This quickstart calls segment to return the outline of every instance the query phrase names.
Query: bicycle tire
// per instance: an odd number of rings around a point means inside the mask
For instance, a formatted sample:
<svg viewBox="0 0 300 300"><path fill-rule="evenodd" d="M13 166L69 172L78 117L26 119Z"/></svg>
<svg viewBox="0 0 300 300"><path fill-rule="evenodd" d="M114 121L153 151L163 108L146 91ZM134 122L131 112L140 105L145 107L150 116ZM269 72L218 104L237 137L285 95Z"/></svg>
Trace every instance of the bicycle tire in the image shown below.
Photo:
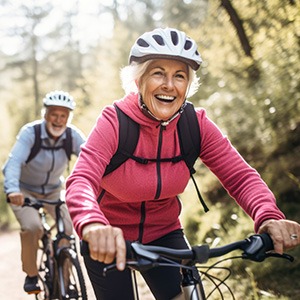
<svg viewBox="0 0 300 300"><path fill-rule="evenodd" d="M51 299L50 292L49 288L44 278L43 279L39 273L38 278L38 283L41 289L41 291L37 294L35 295L35 299L38 300L49 300Z"/></svg>
<svg viewBox="0 0 300 300"><path fill-rule="evenodd" d="M53 294L57 291L57 281L55 284L54 279L56 278L55 273L56 273L55 266L55 262L53 257L46 253L46 252L43 247L42 249L41 247L41 252L39 268L38 280L39 286L40 284L41 291L40 293L36 295L36 299L39 300L47 300L52 299Z"/></svg>
<svg viewBox="0 0 300 300"><path fill-rule="evenodd" d="M78 258L77 253L73 249L69 248L63 248L60 252L57 260L58 266L58 277L60 292L61 300L68 299L87 300L87 294L85 282L83 274Z"/></svg>

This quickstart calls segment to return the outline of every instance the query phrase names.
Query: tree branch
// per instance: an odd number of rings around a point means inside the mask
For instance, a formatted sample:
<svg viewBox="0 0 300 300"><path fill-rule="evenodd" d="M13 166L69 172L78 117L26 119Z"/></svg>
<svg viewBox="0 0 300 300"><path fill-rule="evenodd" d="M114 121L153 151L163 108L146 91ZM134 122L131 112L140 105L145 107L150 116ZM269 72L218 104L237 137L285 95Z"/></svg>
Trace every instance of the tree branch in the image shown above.
<svg viewBox="0 0 300 300"><path fill-rule="evenodd" d="M241 45L246 55L252 58L252 48L250 44L247 36L244 29L242 20L241 20L236 11L229 0L221 0L221 4L224 8L230 17L230 19L237 32Z"/></svg>

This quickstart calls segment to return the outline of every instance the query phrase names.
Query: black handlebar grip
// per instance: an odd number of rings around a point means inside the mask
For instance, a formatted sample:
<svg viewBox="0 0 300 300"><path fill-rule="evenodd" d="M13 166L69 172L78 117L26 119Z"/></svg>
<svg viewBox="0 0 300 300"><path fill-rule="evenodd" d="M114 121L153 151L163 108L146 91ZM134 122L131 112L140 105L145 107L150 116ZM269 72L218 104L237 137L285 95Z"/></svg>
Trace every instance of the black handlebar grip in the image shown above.
<svg viewBox="0 0 300 300"><path fill-rule="evenodd" d="M269 234L265 233L264 233L260 234L260 235L263 241L263 243L265 246L265 250L267 251L274 250L274 247L273 242Z"/></svg>
<svg viewBox="0 0 300 300"><path fill-rule="evenodd" d="M81 240L80 243L80 252L82 256L88 256L90 255L89 246L87 242L83 240Z"/></svg>
<svg viewBox="0 0 300 300"><path fill-rule="evenodd" d="M29 204L30 203L30 199L28 198L24 198L24 202L23 207L24 205L25 204ZM6 200L7 203L11 203L10 199L7 197Z"/></svg>

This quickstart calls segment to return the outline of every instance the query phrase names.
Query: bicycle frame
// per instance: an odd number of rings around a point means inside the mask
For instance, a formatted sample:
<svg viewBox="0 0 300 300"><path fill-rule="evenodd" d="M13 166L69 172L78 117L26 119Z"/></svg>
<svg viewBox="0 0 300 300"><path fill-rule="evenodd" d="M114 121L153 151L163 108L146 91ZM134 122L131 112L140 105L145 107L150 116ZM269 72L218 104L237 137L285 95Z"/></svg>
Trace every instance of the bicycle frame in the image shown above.
<svg viewBox="0 0 300 300"><path fill-rule="evenodd" d="M197 280L193 275L192 271L189 269L181 268L183 278L182 281L182 287L184 298L184 299L189 300L206 300L205 296L204 289L202 285L201 279Z"/></svg>
<svg viewBox="0 0 300 300"><path fill-rule="evenodd" d="M40 248L41 252L39 267L39 281L43 288L41 293L36 295L36 299L75 299L87 299L85 284L83 275L78 260L75 236L73 235L67 235L65 232L65 227L61 213L60 206L65 202L60 200L55 201L43 200L32 201L26 197L26 205L31 206L38 209L40 215L43 228L43 235L41 239L42 244ZM56 218L55 225L51 226L47 223L46 213L43 207L44 204L55 205L55 216ZM68 290L70 284L74 289L73 294L77 293L71 297ZM56 229L56 235L52 236L53 229ZM66 245L60 245L64 239L66 241Z"/></svg>
<svg viewBox="0 0 300 300"><path fill-rule="evenodd" d="M182 277L182 281L181 285L183 294L178 298L175 299L179 300L206 300L204 289L202 283L200 276L196 279L194 273L196 269L192 270L191 267L178 264L178 266L181 270ZM128 266L131 270L132 276L132 282L134 293L134 300L140 300L138 290L137 281L135 276L135 272L143 269L142 264L148 265L149 261L143 261L143 263L138 262L139 266L137 269L134 265L131 265L128 262Z"/></svg>

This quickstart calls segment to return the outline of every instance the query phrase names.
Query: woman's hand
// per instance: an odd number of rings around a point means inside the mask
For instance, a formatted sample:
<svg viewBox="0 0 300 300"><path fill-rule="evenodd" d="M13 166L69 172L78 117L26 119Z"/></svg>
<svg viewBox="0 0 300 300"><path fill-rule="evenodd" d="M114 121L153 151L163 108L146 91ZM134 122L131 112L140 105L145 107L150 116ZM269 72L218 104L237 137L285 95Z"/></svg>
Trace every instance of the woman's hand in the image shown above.
<svg viewBox="0 0 300 300"><path fill-rule="evenodd" d="M268 233L271 237L273 241L274 247L275 252L281 254L286 250L293 248L300 244L300 224L294 221L286 220L275 220L271 219L263 222L258 231L258 233Z"/></svg>
<svg viewBox="0 0 300 300"><path fill-rule="evenodd" d="M7 198L8 198L10 203L14 205L21 206L24 204L24 197L23 193L19 192L11 192L13 193L8 194Z"/></svg>
<svg viewBox="0 0 300 300"><path fill-rule="evenodd" d="M107 264L112 263L114 259L116 259L117 269L121 271L124 270L126 261L126 246L122 230L117 227L113 227L109 225L104 225L100 223L92 223L84 227L82 232L83 240L87 241L89 245L89 249L91 258Z"/></svg>

